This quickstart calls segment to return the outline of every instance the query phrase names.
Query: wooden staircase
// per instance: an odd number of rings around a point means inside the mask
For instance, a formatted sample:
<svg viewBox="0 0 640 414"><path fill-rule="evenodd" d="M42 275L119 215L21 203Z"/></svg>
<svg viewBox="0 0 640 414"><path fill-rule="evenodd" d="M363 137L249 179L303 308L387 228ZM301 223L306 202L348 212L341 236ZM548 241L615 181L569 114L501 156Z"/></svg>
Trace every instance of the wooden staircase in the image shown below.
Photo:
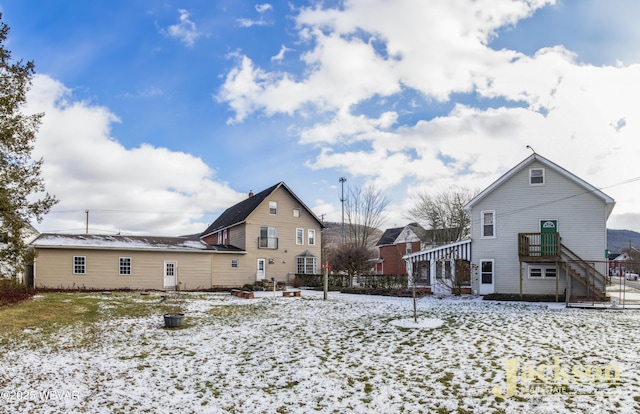
<svg viewBox="0 0 640 414"><path fill-rule="evenodd" d="M591 264L585 261L570 249L561 243L560 258L559 265L572 279L578 281L585 286L590 297L588 299L596 301L604 301L606 298L606 290L607 278Z"/></svg>
<svg viewBox="0 0 640 414"><path fill-rule="evenodd" d="M519 233L518 238L518 253L521 262L538 263L557 263L571 279L567 278L568 288L570 285L571 281L577 281L586 288L587 295L586 299L590 301L604 301L606 298L606 288L607 280L606 276L596 269L594 265L583 259L562 243L559 233ZM571 295L571 289L567 288L568 294Z"/></svg>

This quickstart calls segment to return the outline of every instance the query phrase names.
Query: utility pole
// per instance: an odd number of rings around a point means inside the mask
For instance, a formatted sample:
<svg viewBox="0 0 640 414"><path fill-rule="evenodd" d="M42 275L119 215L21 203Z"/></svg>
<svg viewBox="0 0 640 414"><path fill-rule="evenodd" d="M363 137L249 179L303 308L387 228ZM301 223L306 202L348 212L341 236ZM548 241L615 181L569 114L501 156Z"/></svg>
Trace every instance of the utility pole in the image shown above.
<svg viewBox="0 0 640 414"><path fill-rule="evenodd" d="M342 246L343 248L345 243L344 224L344 200L345 202L344 193L344 183L348 180L344 177L340 177L339 181L341 184L342 189L341 196L340 200L342 205L342 226L341 230L342 236Z"/></svg>
<svg viewBox="0 0 640 414"><path fill-rule="evenodd" d="M85 234L89 235L88 234L89 224L89 209L85 210L86 218L86 223Z"/></svg>

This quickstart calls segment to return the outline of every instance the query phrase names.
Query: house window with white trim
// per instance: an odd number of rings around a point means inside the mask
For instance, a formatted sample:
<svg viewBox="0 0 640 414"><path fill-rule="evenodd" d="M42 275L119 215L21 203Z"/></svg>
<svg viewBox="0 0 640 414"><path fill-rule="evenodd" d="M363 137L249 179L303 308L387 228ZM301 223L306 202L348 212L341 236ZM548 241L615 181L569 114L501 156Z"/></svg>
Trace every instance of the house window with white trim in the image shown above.
<svg viewBox="0 0 640 414"><path fill-rule="evenodd" d="M550 266L548 265L539 265L529 265L529 276L528 274L529 279L537 280L548 279L555 279L557 276L557 271L555 265Z"/></svg>
<svg viewBox="0 0 640 414"><path fill-rule="evenodd" d="M265 227L260 227L260 232L258 248L274 249L278 249L278 244L277 229L273 227L269 227L263 226Z"/></svg>
<svg viewBox="0 0 640 414"><path fill-rule="evenodd" d="M315 229L309 229L308 232L308 245L312 246L316 244L316 238Z"/></svg>
<svg viewBox="0 0 640 414"><path fill-rule="evenodd" d="M298 208L294 208L293 211L293 217L297 217L296 218L300 217L300 209Z"/></svg>
<svg viewBox="0 0 640 414"><path fill-rule="evenodd" d="M277 215L278 204L277 201L269 201L269 214L273 215Z"/></svg>
<svg viewBox="0 0 640 414"><path fill-rule="evenodd" d="M238 259L231 259L231 268L237 269L239 265L238 263Z"/></svg>
<svg viewBox="0 0 640 414"><path fill-rule="evenodd" d="M540 186L545 184L545 169L543 168L533 168L529 169L529 184L532 186Z"/></svg>
<svg viewBox="0 0 640 414"><path fill-rule="evenodd" d="M303 245L304 243L304 229L298 228L296 230L296 244L299 245Z"/></svg>
<svg viewBox="0 0 640 414"><path fill-rule="evenodd" d="M491 211L481 211L481 237L486 238L496 238L495 219L495 211L493 210Z"/></svg>
<svg viewBox="0 0 640 414"><path fill-rule="evenodd" d="M86 274L86 257L84 256L74 256L73 259L73 274Z"/></svg>
<svg viewBox="0 0 640 414"><path fill-rule="evenodd" d="M131 261L131 257L120 257L119 260L119 275L127 275L125 276L131 275L131 268L132 270Z"/></svg>
<svg viewBox="0 0 640 414"><path fill-rule="evenodd" d="M301 256L296 258L297 268L297 274L316 274L317 266L317 261L316 257Z"/></svg>

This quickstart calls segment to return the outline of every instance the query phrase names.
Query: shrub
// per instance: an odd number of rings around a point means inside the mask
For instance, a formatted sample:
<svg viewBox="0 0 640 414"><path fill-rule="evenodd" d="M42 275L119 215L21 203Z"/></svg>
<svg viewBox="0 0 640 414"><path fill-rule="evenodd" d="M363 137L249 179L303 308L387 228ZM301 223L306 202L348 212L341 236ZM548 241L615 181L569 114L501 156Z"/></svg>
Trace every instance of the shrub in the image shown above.
<svg viewBox="0 0 640 414"><path fill-rule="evenodd" d="M8 306L25 300L33 296L37 292L33 289L30 289L21 284L14 279L0 279L0 307Z"/></svg>

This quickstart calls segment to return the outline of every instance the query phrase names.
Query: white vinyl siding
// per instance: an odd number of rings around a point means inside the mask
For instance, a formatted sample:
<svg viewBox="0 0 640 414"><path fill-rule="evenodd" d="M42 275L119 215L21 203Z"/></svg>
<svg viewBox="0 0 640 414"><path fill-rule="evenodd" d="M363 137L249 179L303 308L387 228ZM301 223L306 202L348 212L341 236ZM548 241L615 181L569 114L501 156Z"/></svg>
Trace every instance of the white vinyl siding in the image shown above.
<svg viewBox="0 0 640 414"><path fill-rule="evenodd" d="M475 264L480 265L478 258L495 257L494 271L495 275L495 293L516 294L520 292L520 274L523 280L523 294L556 294L556 278L538 279L528 277L528 264L520 264L518 256L518 233L540 233L540 220L551 217L559 223L562 243L585 260L593 260L601 273L606 273L604 266L604 254L606 247L606 205L603 200L557 171L539 163L535 162L513 175L472 207L471 216L475 218L472 223L473 256ZM496 210L494 225L496 238L484 238L481 213ZM529 168L545 168L545 186L529 186ZM566 289L565 271L559 271L557 279L560 295ZM578 283L573 283L572 288L577 290Z"/></svg>

